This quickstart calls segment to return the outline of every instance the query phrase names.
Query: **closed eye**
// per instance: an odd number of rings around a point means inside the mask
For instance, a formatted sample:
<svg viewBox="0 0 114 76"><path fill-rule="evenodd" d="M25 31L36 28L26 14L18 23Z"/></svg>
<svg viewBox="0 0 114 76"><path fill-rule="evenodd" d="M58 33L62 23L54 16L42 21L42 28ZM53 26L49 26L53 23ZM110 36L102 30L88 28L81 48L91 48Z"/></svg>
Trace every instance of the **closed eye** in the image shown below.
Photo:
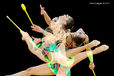
<svg viewBox="0 0 114 76"><path fill-rule="evenodd" d="M52 21L57 22L58 18L59 17L56 17L52 19Z"/></svg>
<svg viewBox="0 0 114 76"><path fill-rule="evenodd" d="M79 32L79 34L84 34L81 32Z"/></svg>

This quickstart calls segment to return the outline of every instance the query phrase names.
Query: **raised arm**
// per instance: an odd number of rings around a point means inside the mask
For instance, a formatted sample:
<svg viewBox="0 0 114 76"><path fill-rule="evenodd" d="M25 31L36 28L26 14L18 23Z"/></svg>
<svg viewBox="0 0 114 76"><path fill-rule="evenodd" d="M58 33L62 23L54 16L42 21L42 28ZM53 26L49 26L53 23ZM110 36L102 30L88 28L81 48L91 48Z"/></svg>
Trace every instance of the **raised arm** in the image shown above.
<svg viewBox="0 0 114 76"><path fill-rule="evenodd" d="M51 19L48 15L46 11L44 10L44 6L43 8L41 4L40 7L41 11L41 15L43 15L45 20L48 25L52 24L51 23Z"/></svg>

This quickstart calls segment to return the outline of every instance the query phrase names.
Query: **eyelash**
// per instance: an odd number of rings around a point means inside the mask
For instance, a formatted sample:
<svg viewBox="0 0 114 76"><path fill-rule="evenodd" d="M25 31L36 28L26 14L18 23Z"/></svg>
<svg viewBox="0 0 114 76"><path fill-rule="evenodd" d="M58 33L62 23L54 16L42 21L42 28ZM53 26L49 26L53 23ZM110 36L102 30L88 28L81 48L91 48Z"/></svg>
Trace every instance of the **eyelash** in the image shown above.
<svg viewBox="0 0 114 76"><path fill-rule="evenodd" d="M58 20L54 19L53 21L56 22Z"/></svg>
<svg viewBox="0 0 114 76"><path fill-rule="evenodd" d="M54 22L58 21L56 20L58 19L53 19Z"/></svg>
<svg viewBox="0 0 114 76"><path fill-rule="evenodd" d="M80 32L78 33L80 34L84 34L86 33Z"/></svg>

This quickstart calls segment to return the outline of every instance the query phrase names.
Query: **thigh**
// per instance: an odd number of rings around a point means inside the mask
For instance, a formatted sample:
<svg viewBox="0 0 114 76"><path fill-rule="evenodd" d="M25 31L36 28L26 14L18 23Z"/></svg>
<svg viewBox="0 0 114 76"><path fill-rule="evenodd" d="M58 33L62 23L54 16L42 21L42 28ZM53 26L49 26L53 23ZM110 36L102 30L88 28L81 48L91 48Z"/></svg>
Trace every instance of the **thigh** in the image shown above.
<svg viewBox="0 0 114 76"><path fill-rule="evenodd" d="M48 63L44 63L46 64L37 65L39 66L32 67L26 70L31 74L29 75L55 75L50 69L48 66Z"/></svg>

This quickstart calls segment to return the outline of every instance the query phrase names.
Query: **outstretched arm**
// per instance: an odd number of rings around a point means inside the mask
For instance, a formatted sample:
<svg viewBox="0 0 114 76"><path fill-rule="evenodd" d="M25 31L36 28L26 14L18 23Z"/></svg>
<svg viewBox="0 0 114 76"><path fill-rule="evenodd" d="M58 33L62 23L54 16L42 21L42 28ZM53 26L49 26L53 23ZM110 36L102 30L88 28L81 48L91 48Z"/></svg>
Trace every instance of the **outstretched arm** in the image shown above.
<svg viewBox="0 0 114 76"><path fill-rule="evenodd" d="M23 31L20 31L22 35L22 40L24 40L27 44L30 51L32 53L38 57L45 62L47 62L45 58L44 58L42 54L42 50L40 48L36 48L36 45L32 40L28 33Z"/></svg>
<svg viewBox="0 0 114 76"><path fill-rule="evenodd" d="M33 24L31 27L33 31L34 31L44 34L45 36L54 35L50 33L41 28L40 26Z"/></svg>
<svg viewBox="0 0 114 76"><path fill-rule="evenodd" d="M41 4L40 7L41 11L41 15L43 15L45 20L48 25L52 24L51 23L51 19L48 15L46 11L44 10L44 6L43 8Z"/></svg>

